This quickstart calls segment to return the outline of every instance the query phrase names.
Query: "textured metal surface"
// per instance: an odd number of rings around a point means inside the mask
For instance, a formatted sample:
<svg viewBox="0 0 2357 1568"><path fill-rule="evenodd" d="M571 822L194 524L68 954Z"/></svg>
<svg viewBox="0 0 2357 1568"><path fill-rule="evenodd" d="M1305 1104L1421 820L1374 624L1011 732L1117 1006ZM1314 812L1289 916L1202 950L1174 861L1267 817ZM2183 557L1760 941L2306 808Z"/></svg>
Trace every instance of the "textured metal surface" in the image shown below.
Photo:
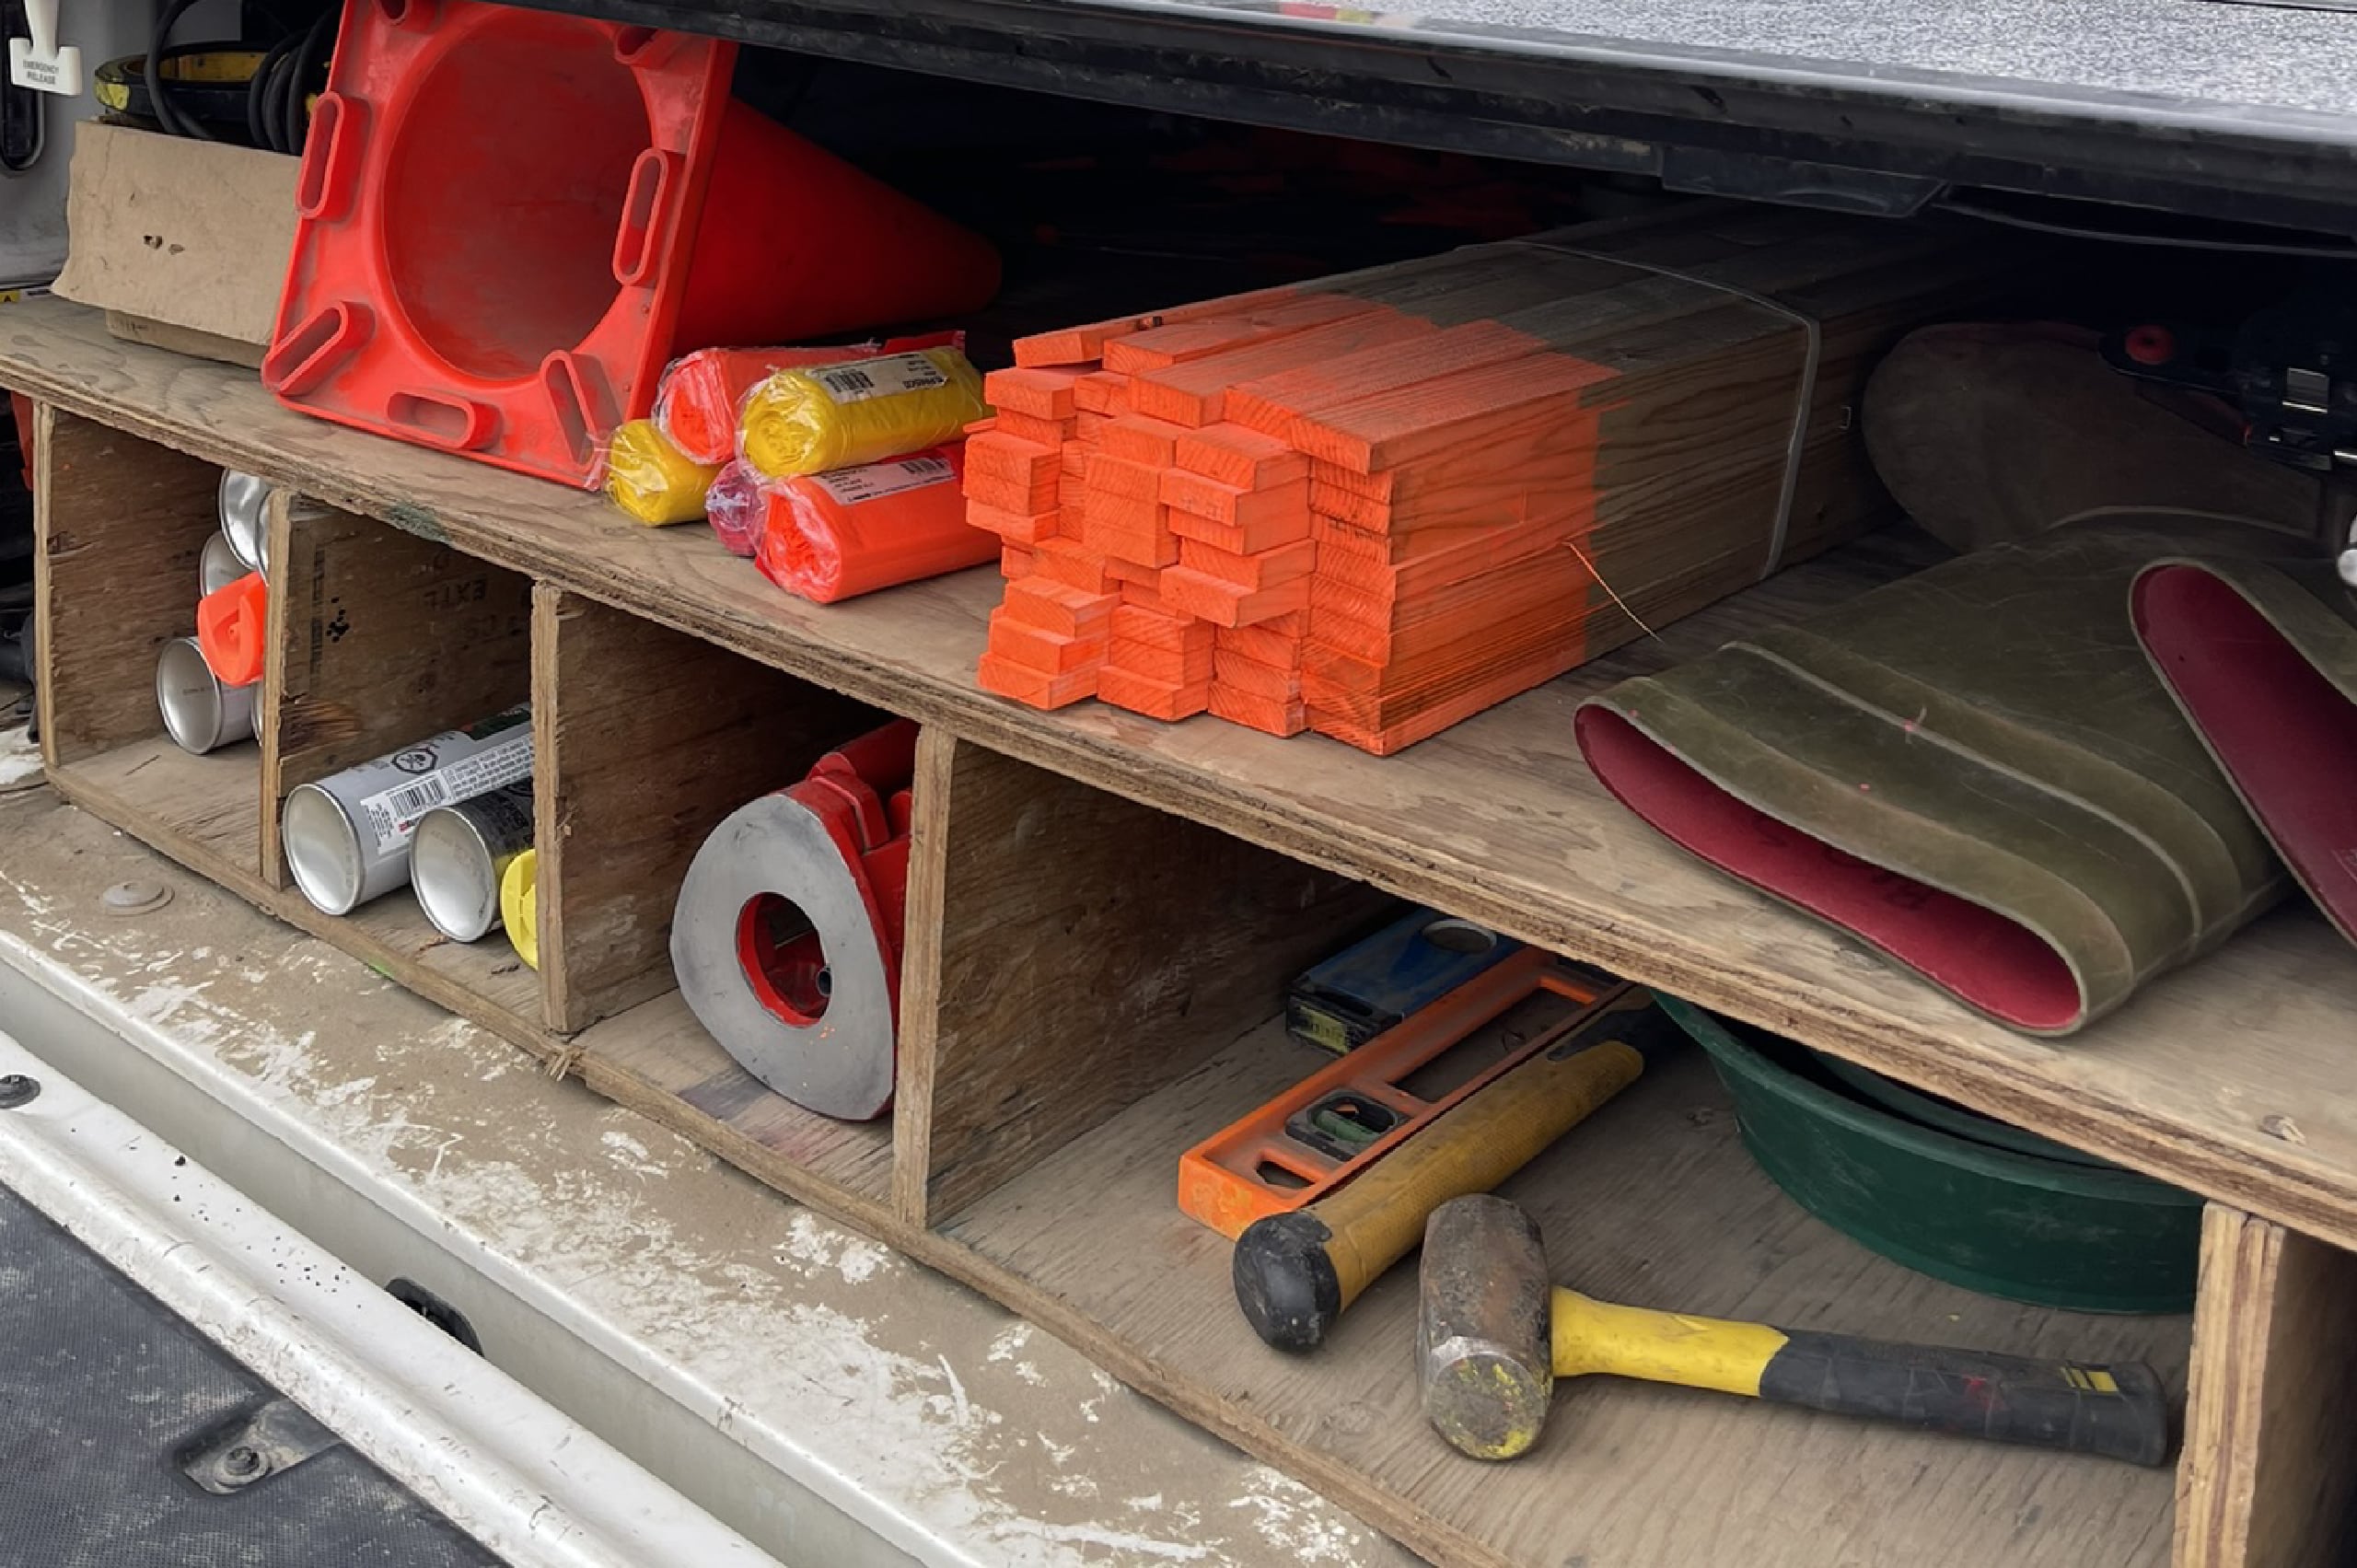
<svg viewBox="0 0 2357 1568"><path fill-rule="evenodd" d="M1305 0L532 0L547 8L684 29L833 57L1087 99L1225 119L1663 178L1673 189L1805 202L1854 211L1905 210L1942 183L2127 203L2223 219L2351 233L2357 217L2357 12L2202 0L1411 0L1399 9Z"/></svg>
<svg viewBox="0 0 2357 1568"><path fill-rule="evenodd" d="M2023 100L2115 98L2142 115L2165 116L2198 102L2330 116L2357 115L2357 15L2224 5L2212 0L1415 0L1385 12L1338 6L1334 21L1409 39L1460 38L1498 47L1543 49L1631 62L1682 60L1736 71L1898 84L1895 74L1915 74L1956 91L1967 87ZM1295 26L1327 8L1275 0L1113 0L1145 12L1201 7Z"/></svg>
<svg viewBox="0 0 2357 1568"><path fill-rule="evenodd" d="M477 1568L498 1561L347 1447L337 1446L227 1495L210 1495L181 1472L187 1459L275 1399L275 1392L13 1193L0 1189L0 1558L26 1568Z"/></svg>

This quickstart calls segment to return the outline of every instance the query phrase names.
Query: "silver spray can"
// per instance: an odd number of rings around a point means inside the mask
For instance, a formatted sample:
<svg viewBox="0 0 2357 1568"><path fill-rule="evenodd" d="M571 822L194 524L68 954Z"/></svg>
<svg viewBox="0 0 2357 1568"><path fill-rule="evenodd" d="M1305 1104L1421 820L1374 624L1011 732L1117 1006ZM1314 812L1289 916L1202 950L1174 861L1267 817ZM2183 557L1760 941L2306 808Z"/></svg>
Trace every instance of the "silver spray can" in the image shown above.
<svg viewBox="0 0 2357 1568"><path fill-rule="evenodd" d="M418 819L430 808L481 796L530 775L533 762L528 705L520 705L465 729L446 732L287 793L282 815L282 837L286 863L301 892L322 912L338 915L409 882L412 834Z"/></svg>
<svg viewBox="0 0 2357 1568"><path fill-rule="evenodd" d="M455 942L471 943L501 925L501 884L509 864L534 842L533 785L528 775L491 793L428 810L417 820L411 844L411 881L421 908L436 930Z"/></svg>
<svg viewBox="0 0 2357 1568"><path fill-rule="evenodd" d="M168 735L185 750L201 754L253 737L255 702L261 684L232 688L218 680L204 657L196 638L191 637L168 640L160 651L155 681L159 711Z"/></svg>
<svg viewBox="0 0 2357 1568"><path fill-rule="evenodd" d="M247 575L250 569L237 554L235 549L226 533L216 531L204 544L201 558L200 587L202 595L209 595Z"/></svg>
<svg viewBox="0 0 2357 1568"><path fill-rule="evenodd" d="M217 512L222 535L245 568L269 578L267 506L273 489L269 482L256 476L232 470L224 470L217 492Z"/></svg>

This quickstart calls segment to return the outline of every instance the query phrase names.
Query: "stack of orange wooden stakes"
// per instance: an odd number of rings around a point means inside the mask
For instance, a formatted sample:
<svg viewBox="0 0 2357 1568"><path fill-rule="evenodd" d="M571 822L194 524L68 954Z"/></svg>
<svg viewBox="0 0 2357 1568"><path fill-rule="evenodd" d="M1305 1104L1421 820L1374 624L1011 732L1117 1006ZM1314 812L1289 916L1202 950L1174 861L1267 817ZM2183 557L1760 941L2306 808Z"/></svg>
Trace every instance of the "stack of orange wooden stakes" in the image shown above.
<svg viewBox="0 0 2357 1568"><path fill-rule="evenodd" d="M1379 755L1399 749L1878 522L1888 513L1849 417L1873 362L1906 328L1991 295L2001 257L1904 226L1698 203L1666 212L1022 339L1016 366L986 379L995 416L969 433L969 519L1001 537L1007 587L978 671L983 688L1044 708L1092 697L1167 721L1204 712L1281 737L1313 728Z"/></svg>

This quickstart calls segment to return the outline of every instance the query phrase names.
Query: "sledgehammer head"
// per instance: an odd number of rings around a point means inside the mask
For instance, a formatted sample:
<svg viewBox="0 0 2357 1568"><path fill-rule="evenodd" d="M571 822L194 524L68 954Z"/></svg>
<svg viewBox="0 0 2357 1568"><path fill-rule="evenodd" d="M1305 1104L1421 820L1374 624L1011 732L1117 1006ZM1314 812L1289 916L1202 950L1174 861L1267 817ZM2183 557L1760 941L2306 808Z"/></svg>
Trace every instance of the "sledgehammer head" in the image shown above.
<svg viewBox="0 0 2357 1568"><path fill-rule="evenodd" d="M1550 1285L1538 1226L1518 1205L1489 1194L1453 1199L1433 1212L1427 1222L1421 1264L1419 1367L1424 1411L1433 1426L1454 1446L1471 1457L1494 1460L1516 1458L1536 1444L1551 1401L1554 1379L1550 1316Z"/></svg>

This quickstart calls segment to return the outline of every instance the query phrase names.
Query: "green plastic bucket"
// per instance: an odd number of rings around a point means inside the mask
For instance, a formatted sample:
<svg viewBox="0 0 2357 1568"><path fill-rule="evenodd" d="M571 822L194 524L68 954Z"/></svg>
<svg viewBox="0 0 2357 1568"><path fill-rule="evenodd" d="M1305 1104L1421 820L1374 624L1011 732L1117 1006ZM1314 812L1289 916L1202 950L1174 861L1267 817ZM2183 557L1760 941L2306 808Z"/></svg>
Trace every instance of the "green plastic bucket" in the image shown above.
<svg viewBox="0 0 2357 1568"><path fill-rule="evenodd" d="M1812 1214L1886 1257L1944 1281L2009 1300L2079 1311L2158 1314L2189 1311L2195 1291L2201 1202L2195 1195L2128 1170L2038 1156L1956 1136L1847 1095L1810 1053L1795 1044L1655 993L1664 1010L1707 1052L1735 1104L1745 1144L1769 1177Z"/></svg>

